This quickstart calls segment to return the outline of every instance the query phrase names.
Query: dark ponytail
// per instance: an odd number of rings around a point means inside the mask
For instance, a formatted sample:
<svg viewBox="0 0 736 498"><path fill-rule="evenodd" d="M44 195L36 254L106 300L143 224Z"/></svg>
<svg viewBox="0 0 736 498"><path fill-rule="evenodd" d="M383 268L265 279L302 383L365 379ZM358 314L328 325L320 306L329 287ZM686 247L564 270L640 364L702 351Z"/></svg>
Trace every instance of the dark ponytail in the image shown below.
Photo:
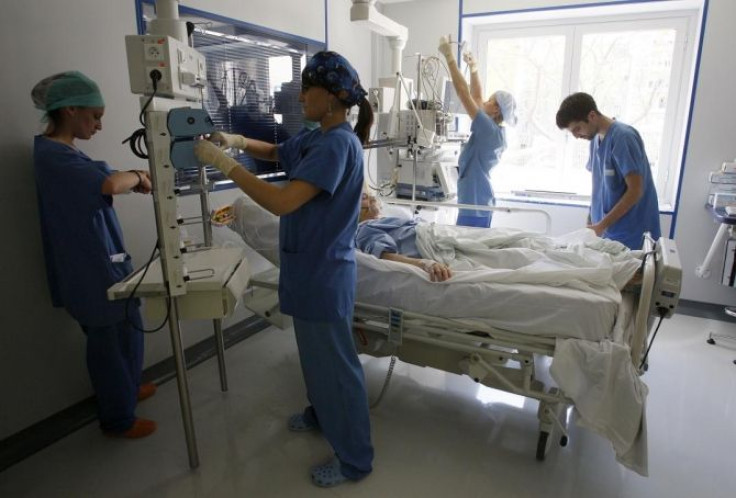
<svg viewBox="0 0 736 498"><path fill-rule="evenodd" d="M373 124L374 118L373 109L368 101L365 97L358 103L359 109L358 120L354 128L354 131L357 135L362 145L366 145L368 143L370 136L370 130Z"/></svg>

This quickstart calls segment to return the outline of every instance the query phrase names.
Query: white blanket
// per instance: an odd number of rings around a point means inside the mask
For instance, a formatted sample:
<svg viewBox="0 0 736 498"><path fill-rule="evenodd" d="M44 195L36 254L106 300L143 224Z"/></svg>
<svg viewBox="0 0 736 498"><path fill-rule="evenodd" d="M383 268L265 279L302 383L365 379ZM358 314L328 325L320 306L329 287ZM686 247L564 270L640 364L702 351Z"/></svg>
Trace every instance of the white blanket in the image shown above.
<svg viewBox="0 0 736 498"><path fill-rule="evenodd" d="M550 373L564 393L572 399L580 416L580 424L589 428L610 440L619 462L643 476L647 476L646 397L649 389L639 377L631 361L630 347L610 341L593 342L574 339L558 339Z"/></svg>
<svg viewBox="0 0 736 498"><path fill-rule="evenodd" d="M424 258L436 260L448 265L454 270L472 270L458 275L464 281L478 281L508 283L524 283L571 287L586 291L610 295L607 288L622 289L640 266L640 261L621 243L596 237L592 230L582 229L556 238L505 228L481 230L457 226L417 225L417 247Z"/></svg>

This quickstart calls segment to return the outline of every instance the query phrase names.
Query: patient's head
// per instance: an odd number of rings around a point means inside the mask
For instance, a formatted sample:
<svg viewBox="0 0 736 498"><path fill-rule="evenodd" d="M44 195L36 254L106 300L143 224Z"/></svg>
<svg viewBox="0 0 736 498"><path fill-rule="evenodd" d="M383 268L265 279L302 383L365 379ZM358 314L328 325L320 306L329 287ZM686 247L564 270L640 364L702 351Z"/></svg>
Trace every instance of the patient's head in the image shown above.
<svg viewBox="0 0 736 498"><path fill-rule="evenodd" d="M381 205L379 200L374 196L368 193L362 193L359 221L361 222L372 219L376 219L381 217Z"/></svg>

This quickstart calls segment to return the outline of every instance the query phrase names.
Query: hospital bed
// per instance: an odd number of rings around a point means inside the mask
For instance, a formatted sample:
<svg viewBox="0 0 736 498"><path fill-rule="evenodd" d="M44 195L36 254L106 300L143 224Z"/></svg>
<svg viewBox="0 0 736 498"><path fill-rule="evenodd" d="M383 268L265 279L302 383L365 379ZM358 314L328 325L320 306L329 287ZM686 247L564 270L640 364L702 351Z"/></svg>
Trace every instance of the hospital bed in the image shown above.
<svg viewBox="0 0 736 498"><path fill-rule="evenodd" d="M647 237L640 258L639 282L614 298L581 289L528 284L468 283L441 286L411 274L381 267L385 264L402 265L357 252L358 270L357 300L354 315L356 345L359 352L376 357L393 357L411 364L468 376L482 385L538 400L539 427L536 457L542 461L556 439L563 447L568 441L568 407L576 407L579 422L611 440L619 462L646 476L646 386L639 377L646 370L646 354L654 321L673 315L679 296L681 271L675 242L664 238L656 242ZM278 268L254 275L244 299L246 306L282 328L288 323L278 310ZM252 217L258 213L246 207L250 222L260 226L254 231L242 226L234 227L252 247L275 263L277 228ZM542 381L548 369L553 381Z"/></svg>

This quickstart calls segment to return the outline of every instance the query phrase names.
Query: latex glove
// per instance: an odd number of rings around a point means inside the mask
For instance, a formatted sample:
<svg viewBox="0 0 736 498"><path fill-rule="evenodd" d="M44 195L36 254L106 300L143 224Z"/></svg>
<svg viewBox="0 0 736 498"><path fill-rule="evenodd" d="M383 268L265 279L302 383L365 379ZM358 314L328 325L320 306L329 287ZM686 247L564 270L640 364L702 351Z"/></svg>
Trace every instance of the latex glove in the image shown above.
<svg viewBox="0 0 736 498"><path fill-rule="evenodd" d="M445 36L440 37L438 49L441 54L444 55L448 62L453 61L454 63L455 58L452 47L450 43L450 38L449 34L446 38Z"/></svg>
<svg viewBox="0 0 736 498"><path fill-rule="evenodd" d="M209 141L219 143L220 148L237 148L243 150L247 150L247 140L244 136L217 131L213 133L209 136Z"/></svg>
<svg viewBox="0 0 736 498"><path fill-rule="evenodd" d="M239 163L225 154L223 150L210 141L200 140L195 144L194 151L195 155L200 162L205 165L211 165L222 171L227 177L235 167L239 166Z"/></svg>
<svg viewBox="0 0 736 498"><path fill-rule="evenodd" d="M477 63L474 57L470 51L467 51L463 53L463 58L464 62L468 65L469 68L471 73L477 72Z"/></svg>

